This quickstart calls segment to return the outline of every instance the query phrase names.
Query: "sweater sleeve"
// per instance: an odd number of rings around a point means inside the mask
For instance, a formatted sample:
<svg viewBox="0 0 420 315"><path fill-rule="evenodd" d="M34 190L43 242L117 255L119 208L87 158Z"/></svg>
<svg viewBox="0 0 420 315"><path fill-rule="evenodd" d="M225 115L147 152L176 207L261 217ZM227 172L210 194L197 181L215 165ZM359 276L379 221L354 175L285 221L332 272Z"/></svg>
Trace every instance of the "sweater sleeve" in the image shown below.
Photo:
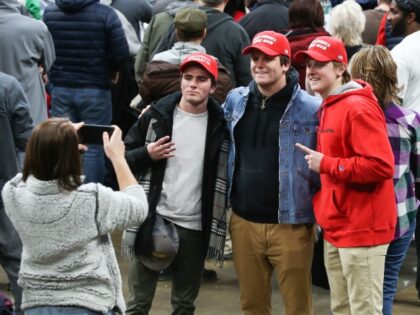
<svg viewBox="0 0 420 315"><path fill-rule="evenodd" d="M354 183L363 184L376 183L393 177L394 169L394 159L390 144L387 136L386 129L383 119L379 114L365 112L356 116L351 122L349 135L350 139L348 140L351 148L351 157L347 158L324 156L321 162L320 171L329 175L339 182L346 183Z"/></svg>
<svg viewBox="0 0 420 315"><path fill-rule="evenodd" d="M109 233L116 229L122 230L128 227L138 226L146 219L148 212L148 206L146 194L140 185L133 185L126 188L120 192L116 192L111 189L98 184L97 195L97 203L96 220L99 234L101 235Z"/></svg>

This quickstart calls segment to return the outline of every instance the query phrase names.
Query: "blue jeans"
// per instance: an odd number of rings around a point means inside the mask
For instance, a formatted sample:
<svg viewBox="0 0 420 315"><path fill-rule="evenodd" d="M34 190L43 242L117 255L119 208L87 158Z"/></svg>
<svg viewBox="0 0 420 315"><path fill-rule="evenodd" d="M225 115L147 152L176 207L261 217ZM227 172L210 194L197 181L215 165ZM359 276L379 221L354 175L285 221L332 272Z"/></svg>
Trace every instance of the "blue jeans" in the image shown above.
<svg viewBox="0 0 420 315"><path fill-rule="evenodd" d="M110 125L112 118L112 106L111 91L106 89L84 88L75 88L53 87L52 94L51 112L53 117L67 117L73 122L78 122L83 121L88 124ZM102 145L89 145L88 150L83 155L83 162L84 174L86 177L85 182L96 182L103 183L105 172L105 159Z"/></svg>
<svg viewBox="0 0 420 315"><path fill-rule="evenodd" d="M29 308L24 310L24 315L115 315L114 311L111 310L104 314L103 313L97 312L84 308L80 307L68 306L43 306L39 307L35 307Z"/></svg>
<svg viewBox="0 0 420 315"><path fill-rule="evenodd" d="M383 299L383 315L392 315L393 302L397 289L399 272L403 262L406 256L416 226L415 221L409 229L403 236L398 239L394 239L389 245L386 257L385 264L384 284Z"/></svg>

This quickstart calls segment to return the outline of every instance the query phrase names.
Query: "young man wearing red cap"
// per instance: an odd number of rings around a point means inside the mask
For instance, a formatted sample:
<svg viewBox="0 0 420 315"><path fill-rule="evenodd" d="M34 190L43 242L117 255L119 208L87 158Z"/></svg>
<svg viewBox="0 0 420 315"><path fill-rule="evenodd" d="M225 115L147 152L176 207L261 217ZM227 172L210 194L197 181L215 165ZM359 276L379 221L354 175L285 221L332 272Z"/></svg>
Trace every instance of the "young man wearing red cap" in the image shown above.
<svg viewBox="0 0 420 315"><path fill-rule="evenodd" d="M265 31L255 35L252 44L243 50L243 54L251 54L251 71L253 79L249 86L234 89L228 96L224 109L230 136L228 159L228 186L233 211L230 228L233 246L234 262L240 285L242 310L247 315L271 315L271 276L275 269L287 315L312 315L311 276L311 268L314 240L314 218L311 200L313 195L318 188L319 180L318 175L308 170L303 156L293 147L293 143L303 141L306 146L315 148L316 142L317 111L320 104L320 100L310 96L298 86L298 72L290 67L290 46L285 36L272 31Z"/></svg>
<svg viewBox="0 0 420 315"><path fill-rule="evenodd" d="M180 65L181 77L181 91L170 94L157 101L140 118L130 130L125 139L126 157L132 171L140 176L148 195L150 217L135 231L129 230L124 234L123 247L136 254L131 260L129 274L129 294L127 314L148 314L152 303L159 275L159 268L146 267L142 262L142 257L147 257L159 264L159 256L153 255L152 236L154 222L157 214L175 225L179 238L179 250L170 264L172 275L172 298L173 314L194 314L194 303L199 291L206 256L217 260L222 258L226 223L225 218L225 186L224 182L227 153L221 151L222 144L227 138L226 125L220 105L208 95L214 91L218 74L217 62L212 56L202 53L195 53L186 57Z"/></svg>
<svg viewBox="0 0 420 315"><path fill-rule="evenodd" d="M318 37L310 45L307 51L298 52L294 58L306 61L307 75L311 89L322 96L323 102L320 111L320 124L318 130L317 152L300 144L296 145L306 154L305 158L310 169L321 174L321 189L313 199L316 220L324 231L324 257L330 288L332 313L336 315L382 314L383 281L386 251L394 236L396 220L395 200L392 181L394 160L387 134L384 115L375 97L369 84L362 81L351 81L347 69L347 57L343 42L332 37Z"/></svg>

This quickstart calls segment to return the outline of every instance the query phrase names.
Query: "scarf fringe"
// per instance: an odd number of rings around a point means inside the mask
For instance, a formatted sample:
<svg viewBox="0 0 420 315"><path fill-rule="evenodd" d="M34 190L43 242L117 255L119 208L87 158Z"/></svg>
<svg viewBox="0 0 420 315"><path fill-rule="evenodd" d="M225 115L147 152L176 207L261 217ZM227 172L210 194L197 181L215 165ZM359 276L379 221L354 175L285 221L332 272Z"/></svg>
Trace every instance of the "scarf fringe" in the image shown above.
<svg viewBox="0 0 420 315"><path fill-rule="evenodd" d="M121 255L124 260L128 260L129 261L134 257L135 253L135 240L138 230L138 228L128 228L130 229L126 229L123 233L121 244Z"/></svg>
<svg viewBox="0 0 420 315"><path fill-rule="evenodd" d="M214 263L214 265L218 265L219 268L223 268L224 260L224 249L222 249L213 247L209 247L207 254L206 260L207 260ZM224 247L224 241L222 245L222 248Z"/></svg>

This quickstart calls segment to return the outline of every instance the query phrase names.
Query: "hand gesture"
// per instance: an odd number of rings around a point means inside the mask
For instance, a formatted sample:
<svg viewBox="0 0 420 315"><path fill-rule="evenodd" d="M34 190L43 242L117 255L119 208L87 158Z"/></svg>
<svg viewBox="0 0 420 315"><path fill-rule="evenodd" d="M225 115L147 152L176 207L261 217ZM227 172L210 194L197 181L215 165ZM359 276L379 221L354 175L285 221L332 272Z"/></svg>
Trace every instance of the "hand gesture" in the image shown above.
<svg viewBox="0 0 420 315"><path fill-rule="evenodd" d="M104 150L107 157L112 161L114 161L120 159L124 159L125 150L125 146L122 140L122 132L120 128L119 128L115 125L113 125L114 130L110 138L108 132L103 132L103 136Z"/></svg>
<svg viewBox="0 0 420 315"><path fill-rule="evenodd" d="M169 136L165 136L154 142L148 144L147 147L148 152L153 161L169 158L174 156L173 152L175 151L175 143L171 141Z"/></svg>
<svg viewBox="0 0 420 315"><path fill-rule="evenodd" d="M296 143L295 146L305 154L305 160L307 161L309 169L315 172L320 173L320 167L321 161L324 155L321 153L317 151L310 149L307 147L299 143Z"/></svg>

